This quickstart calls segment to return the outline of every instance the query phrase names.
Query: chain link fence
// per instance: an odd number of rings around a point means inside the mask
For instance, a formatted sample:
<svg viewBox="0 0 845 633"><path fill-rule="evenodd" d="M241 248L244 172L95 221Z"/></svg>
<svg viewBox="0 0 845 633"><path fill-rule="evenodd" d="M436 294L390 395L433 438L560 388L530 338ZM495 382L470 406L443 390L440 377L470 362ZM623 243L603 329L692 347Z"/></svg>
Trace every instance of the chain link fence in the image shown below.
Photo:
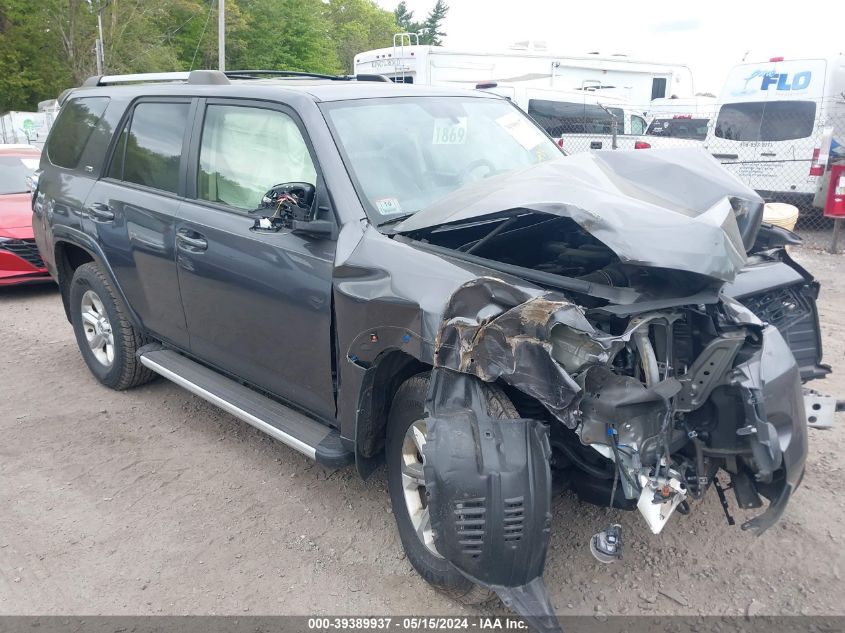
<svg viewBox="0 0 845 633"><path fill-rule="evenodd" d="M648 115L648 108L628 105L623 108L581 104L577 107L529 108L529 112L558 142L569 153L612 149L614 118L617 132L615 142L617 149L634 149L646 151L656 148L701 147L710 153L730 172L761 195L768 202L766 220L795 230L809 247L827 248L831 243L834 221L822 215L831 171L817 161L826 127L832 129L831 160L845 161L845 95L827 100L782 100L741 102L714 106L710 112L700 108L693 114Z"/></svg>

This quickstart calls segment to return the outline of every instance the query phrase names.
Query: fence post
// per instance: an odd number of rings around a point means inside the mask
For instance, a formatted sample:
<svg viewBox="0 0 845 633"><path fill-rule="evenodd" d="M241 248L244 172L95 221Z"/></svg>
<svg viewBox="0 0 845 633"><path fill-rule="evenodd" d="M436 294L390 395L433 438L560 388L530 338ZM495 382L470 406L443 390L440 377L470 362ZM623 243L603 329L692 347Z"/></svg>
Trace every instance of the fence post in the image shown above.
<svg viewBox="0 0 845 633"><path fill-rule="evenodd" d="M832 254L837 254L837 244L839 236L841 230L842 218L836 218L834 221L834 225L833 229L832 240L828 252Z"/></svg>

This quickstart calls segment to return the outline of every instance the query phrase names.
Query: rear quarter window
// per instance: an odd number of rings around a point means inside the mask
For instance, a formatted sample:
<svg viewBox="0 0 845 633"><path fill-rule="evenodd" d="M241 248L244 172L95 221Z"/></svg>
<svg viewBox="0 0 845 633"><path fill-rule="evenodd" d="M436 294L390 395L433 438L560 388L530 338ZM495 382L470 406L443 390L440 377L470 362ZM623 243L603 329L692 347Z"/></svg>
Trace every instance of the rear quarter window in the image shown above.
<svg viewBox="0 0 845 633"><path fill-rule="evenodd" d="M725 104L721 107L715 126L715 135L719 138L737 141L785 141L806 138L812 135L815 121L816 105L814 101L774 101L770 102L750 102Z"/></svg>
<svg viewBox="0 0 845 633"><path fill-rule="evenodd" d="M608 112L598 105L535 99L530 99L528 106L528 114L551 136L557 138L567 134L612 134L613 115L617 121L617 133L624 134L624 110L617 108L608 108Z"/></svg>
<svg viewBox="0 0 845 633"><path fill-rule="evenodd" d="M705 140L708 129L708 119L692 118L659 118L653 120L649 126L646 134L656 136L686 139Z"/></svg>
<svg viewBox="0 0 845 633"><path fill-rule="evenodd" d="M72 169L77 167L84 150L91 136L98 124L109 103L109 97L85 97L70 100L62 108L56 121L53 126L46 145L46 151L49 161L55 166Z"/></svg>

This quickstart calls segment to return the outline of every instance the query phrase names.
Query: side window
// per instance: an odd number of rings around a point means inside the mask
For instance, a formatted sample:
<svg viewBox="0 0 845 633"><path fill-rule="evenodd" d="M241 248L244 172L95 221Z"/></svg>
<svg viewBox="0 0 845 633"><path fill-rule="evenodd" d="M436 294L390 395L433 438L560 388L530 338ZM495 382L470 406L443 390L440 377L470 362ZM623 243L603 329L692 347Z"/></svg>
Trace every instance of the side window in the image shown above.
<svg viewBox="0 0 845 633"><path fill-rule="evenodd" d="M641 135L645 133L646 127L645 121L642 117L635 115L631 115L631 127L630 134L635 135Z"/></svg>
<svg viewBox="0 0 845 633"><path fill-rule="evenodd" d="M264 194L275 185L290 182L305 182L316 185L316 171L303 136L292 118L278 111L247 106L209 105L206 111L202 134L198 176L198 199L222 204L241 210L251 211L259 207Z"/></svg>
<svg viewBox="0 0 845 633"><path fill-rule="evenodd" d="M63 106L53 127L46 145L46 149L49 160L54 165L70 169L76 168L88 141L104 113L109 102L109 98L105 97L74 98Z"/></svg>
<svg viewBox="0 0 845 633"><path fill-rule="evenodd" d="M108 173L109 177L173 193L178 191L180 162L183 149L183 136L188 123L189 103L149 103L143 102L135 106L126 128L121 133Z"/></svg>

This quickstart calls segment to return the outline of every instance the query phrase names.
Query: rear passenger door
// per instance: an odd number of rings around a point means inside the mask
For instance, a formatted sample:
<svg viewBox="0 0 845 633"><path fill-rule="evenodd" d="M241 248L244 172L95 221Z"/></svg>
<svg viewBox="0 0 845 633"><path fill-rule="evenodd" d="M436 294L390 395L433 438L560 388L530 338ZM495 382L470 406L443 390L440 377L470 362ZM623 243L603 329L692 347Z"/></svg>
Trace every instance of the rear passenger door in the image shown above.
<svg viewBox="0 0 845 633"><path fill-rule="evenodd" d="M94 221L99 242L128 301L146 328L161 338L180 347L188 348L188 338L185 319L181 304L175 259L175 222L184 188L186 162L183 157L188 143L192 102L189 98L177 99L156 98L138 100L129 107L112 147L111 159L104 176L95 186L86 203L85 213Z"/></svg>
<svg viewBox="0 0 845 633"><path fill-rule="evenodd" d="M190 338L190 351L198 358L267 391L294 402L324 418L335 419L332 361L332 315L331 294L335 241L329 238L294 234L289 228L274 232L255 230L255 220L271 212L259 210L264 194L278 184L302 181L316 186L315 204L326 195L304 128L293 111L278 104L223 99L204 102L200 106L192 138L191 167L188 173L188 197L178 215L176 242L179 282Z"/></svg>

